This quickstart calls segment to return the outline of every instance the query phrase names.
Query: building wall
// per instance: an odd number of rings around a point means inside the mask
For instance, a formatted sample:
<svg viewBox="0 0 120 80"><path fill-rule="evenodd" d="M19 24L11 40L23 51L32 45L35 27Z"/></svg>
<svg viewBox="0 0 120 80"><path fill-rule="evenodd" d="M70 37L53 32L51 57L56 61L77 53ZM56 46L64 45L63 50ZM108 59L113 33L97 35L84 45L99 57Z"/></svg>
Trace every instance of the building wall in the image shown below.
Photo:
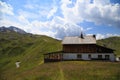
<svg viewBox="0 0 120 80"><path fill-rule="evenodd" d="M68 45L63 45L63 51L69 53L113 53L113 50L112 49L101 46L94 44L66 44Z"/></svg>
<svg viewBox="0 0 120 80"><path fill-rule="evenodd" d="M96 53L97 52L96 48L96 44L71 44L73 45L67 44L69 45L63 45L63 51L66 52L79 53Z"/></svg>
<svg viewBox="0 0 120 80"><path fill-rule="evenodd" d="M111 61L115 61L115 57L113 53L67 53L63 53L63 60L72 60L73 59L78 60L76 59L80 60L78 59L87 60L98 59L98 55L102 55L102 58L105 59L105 55L109 55L110 62ZM81 58L76 57L78 56L76 55L81 54ZM91 58L89 58L89 54L91 55Z"/></svg>
<svg viewBox="0 0 120 80"><path fill-rule="evenodd" d="M111 61L115 61L115 55L112 53L104 53L100 54L102 53L98 53L96 54L92 54L91 57L94 58L98 58L98 55L102 55L102 58L105 59L105 55L109 55L110 57L109 56L110 60Z"/></svg>
<svg viewBox="0 0 120 80"><path fill-rule="evenodd" d="M63 59L67 60L72 59L77 59L77 54L75 53L76 54L70 53L67 53L63 54Z"/></svg>

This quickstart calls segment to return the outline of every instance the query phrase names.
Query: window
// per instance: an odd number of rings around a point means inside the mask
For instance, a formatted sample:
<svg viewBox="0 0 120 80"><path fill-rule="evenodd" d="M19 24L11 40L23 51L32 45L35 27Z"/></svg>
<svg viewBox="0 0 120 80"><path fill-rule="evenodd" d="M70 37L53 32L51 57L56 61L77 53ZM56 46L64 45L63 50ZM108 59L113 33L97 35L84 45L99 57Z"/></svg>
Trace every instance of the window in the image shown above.
<svg viewBox="0 0 120 80"><path fill-rule="evenodd" d="M108 60L109 60L109 55L105 55L105 59Z"/></svg>
<svg viewBox="0 0 120 80"><path fill-rule="evenodd" d="M77 54L77 58L82 58L82 55L81 54Z"/></svg>
<svg viewBox="0 0 120 80"><path fill-rule="evenodd" d="M91 59L91 54L90 55L89 53L88 58Z"/></svg>
<svg viewBox="0 0 120 80"><path fill-rule="evenodd" d="M98 55L98 59L102 59L102 55Z"/></svg>

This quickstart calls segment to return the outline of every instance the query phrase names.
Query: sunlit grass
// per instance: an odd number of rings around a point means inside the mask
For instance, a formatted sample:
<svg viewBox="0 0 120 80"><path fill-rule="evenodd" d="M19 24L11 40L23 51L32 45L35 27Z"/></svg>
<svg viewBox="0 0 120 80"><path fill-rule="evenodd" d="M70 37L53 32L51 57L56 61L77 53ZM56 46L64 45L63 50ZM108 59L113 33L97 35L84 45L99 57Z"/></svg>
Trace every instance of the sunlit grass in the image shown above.
<svg viewBox="0 0 120 80"><path fill-rule="evenodd" d="M15 67L10 70L6 70L8 71L4 73L7 80L95 80L93 79L100 80L119 80L120 78L120 63L118 62L106 62L98 61L100 62L94 61L67 61L63 62L65 61L61 62L47 63L44 64L38 65L36 67L26 70L22 70L22 67L18 69L16 68ZM7 74L8 73L10 74Z"/></svg>
<svg viewBox="0 0 120 80"><path fill-rule="evenodd" d="M3 36L3 34L0 34L0 76L0 80L120 80L120 63L118 62L111 62L93 61L67 61L59 62L47 63L43 63L43 54L45 53L57 51L63 50L62 49L61 41L56 40L52 38L45 36L31 35L22 35L15 33L11 33ZM111 40L100 42L100 44L104 44L105 43L109 44L109 47L116 47L115 45L117 44L116 52L119 54L119 45L116 41L110 44L108 43L112 41ZM16 68L15 62L17 61L20 61L20 68ZM12 36L12 40L11 38Z"/></svg>

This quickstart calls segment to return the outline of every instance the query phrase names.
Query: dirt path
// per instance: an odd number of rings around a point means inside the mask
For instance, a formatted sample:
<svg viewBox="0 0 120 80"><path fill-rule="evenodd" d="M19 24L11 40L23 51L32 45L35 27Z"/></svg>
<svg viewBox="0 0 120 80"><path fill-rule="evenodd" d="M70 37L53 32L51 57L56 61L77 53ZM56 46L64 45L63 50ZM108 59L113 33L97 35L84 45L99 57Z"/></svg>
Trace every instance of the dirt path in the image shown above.
<svg viewBox="0 0 120 80"><path fill-rule="evenodd" d="M59 61L59 67L58 65L60 73L60 77L61 79L59 80L65 80L64 77L64 73L61 67L61 63Z"/></svg>

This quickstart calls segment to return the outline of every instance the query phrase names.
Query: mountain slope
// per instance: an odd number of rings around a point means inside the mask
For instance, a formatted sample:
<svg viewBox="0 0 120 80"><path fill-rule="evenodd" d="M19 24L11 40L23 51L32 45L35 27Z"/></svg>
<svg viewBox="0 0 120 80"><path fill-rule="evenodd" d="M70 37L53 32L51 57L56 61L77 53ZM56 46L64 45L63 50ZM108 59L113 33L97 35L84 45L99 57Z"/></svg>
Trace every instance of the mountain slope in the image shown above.
<svg viewBox="0 0 120 80"><path fill-rule="evenodd" d="M60 80L75 80L73 79L79 80L79 78L86 80L93 80L95 76L96 78L97 76L98 80L102 80L103 79L108 80L112 78L114 80L119 80L120 68L118 67L120 67L119 63L105 62L107 63L101 62L87 62L77 61L79 62L73 61L69 62L53 63L47 63L43 64L43 54L49 52L59 51L63 49L62 48L61 41L57 40L47 36L41 35L24 34L20 34L13 31L11 32L0 32L0 80L57 80L55 79ZM112 48L116 50L116 54L120 55L119 51L120 45L119 43L120 39L119 37L111 37L113 38L108 38L103 40L99 40L98 43L100 45L104 45L108 47ZM20 61L20 68L17 69L15 63L16 61ZM103 75L108 74L108 73L110 74L105 76ZM89 78L86 78L86 76L89 76Z"/></svg>
<svg viewBox="0 0 120 80"><path fill-rule="evenodd" d="M13 26L7 27L4 26L0 27L0 32L14 32L22 34L25 34L28 33L23 30L19 28Z"/></svg>
<svg viewBox="0 0 120 80"><path fill-rule="evenodd" d="M57 40L50 37L45 36L41 35L37 35L25 34L21 34L14 32L8 32L10 33L6 32L0 32L0 69L1 74L0 73L1 77L2 76L4 75L1 75L4 71L8 71L8 72L12 70L12 69L16 67L15 64L16 61L20 61L22 65L25 65L22 68L22 70L27 70L32 68L36 66L42 62L43 62L43 55L44 53L56 51L61 50L61 46L60 41ZM6 72L3 74L8 74Z"/></svg>
<svg viewBox="0 0 120 80"><path fill-rule="evenodd" d="M8 27L9 30L17 32L18 33L25 34L27 33L23 30L19 28L12 26Z"/></svg>

